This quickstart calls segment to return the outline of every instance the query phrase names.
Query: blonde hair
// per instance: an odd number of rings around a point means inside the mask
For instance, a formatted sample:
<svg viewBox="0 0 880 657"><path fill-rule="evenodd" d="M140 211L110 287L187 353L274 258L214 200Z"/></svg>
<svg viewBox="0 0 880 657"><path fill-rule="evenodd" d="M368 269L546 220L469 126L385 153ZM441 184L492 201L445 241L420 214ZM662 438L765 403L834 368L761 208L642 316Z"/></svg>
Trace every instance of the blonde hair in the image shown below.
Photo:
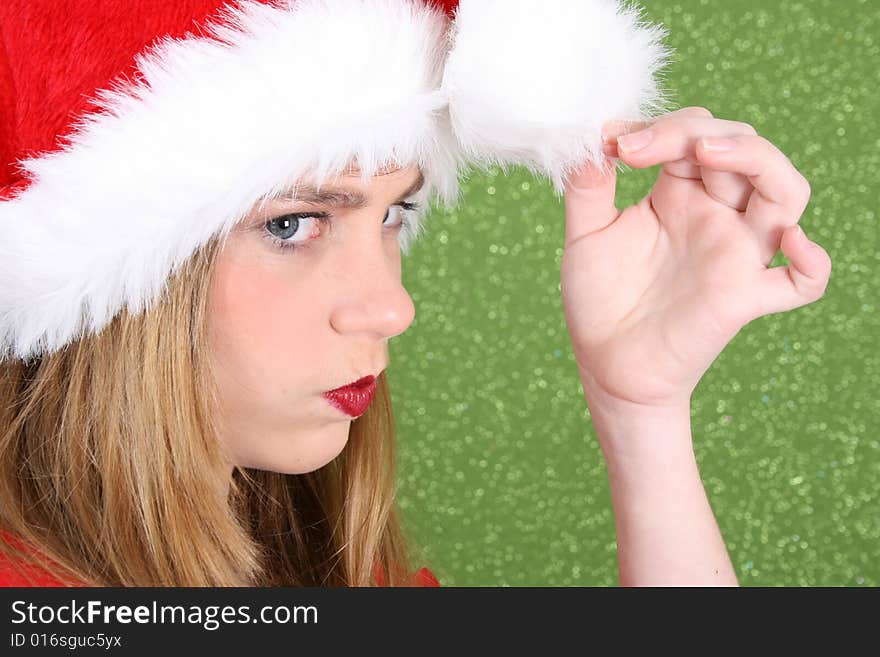
<svg viewBox="0 0 880 657"><path fill-rule="evenodd" d="M394 423L390 393L384 371L377 381L376 395L367 412L352 423L348 445L338 458L317 471L297 476L235 467L231 479L217 440L217 394L208 365L205 324L209 284L220 248L217 238L200 250L168 282L166 292L156 304L136 316L123 311L100 334L84 337L57 352L29 362L14 360L0 363L0 525L37 553L0 542L0 553L45 568L67 583L97 586L364 586L375 584L377 567L386 586L410 586L412 573L395 500Z"/></svg>

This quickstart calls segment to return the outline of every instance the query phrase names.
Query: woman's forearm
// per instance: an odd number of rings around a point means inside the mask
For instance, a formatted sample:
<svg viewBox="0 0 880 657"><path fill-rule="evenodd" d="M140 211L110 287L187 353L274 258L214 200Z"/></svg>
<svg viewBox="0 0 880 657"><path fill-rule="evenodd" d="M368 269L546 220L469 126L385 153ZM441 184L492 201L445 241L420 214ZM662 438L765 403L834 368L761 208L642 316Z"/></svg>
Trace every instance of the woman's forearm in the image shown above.
<svg viewBox="0 0 880 657"><path fill-rule="evenodd" d="M616 527L620 584L626 586L664 586L738 585L736 576L701 480L693 451L689 402L657 408L628 404L585 390L595 429L606 460Z"/></svg>

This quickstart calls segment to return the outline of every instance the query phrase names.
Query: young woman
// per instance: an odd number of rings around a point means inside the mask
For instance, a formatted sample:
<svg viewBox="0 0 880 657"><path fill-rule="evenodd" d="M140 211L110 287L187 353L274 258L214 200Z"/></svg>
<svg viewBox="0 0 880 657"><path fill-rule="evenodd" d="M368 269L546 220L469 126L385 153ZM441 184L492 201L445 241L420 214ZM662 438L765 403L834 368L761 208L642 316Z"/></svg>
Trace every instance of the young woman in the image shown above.
<svg viewBox="0 0 880 657"><path fill-rule="evenodd" d="M621 584L737 584L698 473L691 444L689 399L703 372L743 325L761 315L795 308L821 298L830 275L831 259L796 226L809 198L809 186L784 155L746 124L714 118L705 108L687 108L652 118L613 124L612 116L644 116L643 105L623 104L614 113L580 94L532 101L490 90L496 60L475 57L484 48L497 49L529 27L526 2L460 2L451 39L445 12L416 0L307 0L273 3L247 2L227 13L221 2L178 1L135 11L108 0L74 27L58 18L50 0L29 0L0 7L6 57L2 162L18 161L0 179L0 405L0 580L11 585L437 585L429 570L410 563L394 500L394 425L387 379L388 340L409 328L416 310L401 282L401 255L416 236L430 192L454 201L460 150L475 160L522 163L544 172L565 192L566 240L561 274L565 315L589 408L607 462L616 522ZM627 12L607 14L609 3L549 4L558 11L537 49L583 43L581 29L597 29L613 44L627 37L643 72L653 73L663 53L653 33ZM616 174L606 157L637 167L664 165L654 189L639 204L619 211L614 205ZM650 76L619 76L606 92L657 99ZM32 38L51 56L91 62L80 71L68 63L27 69ZM582 61L567 73L593 82L602 77ZM576 113L582 135L557 119L561 107ZM104 36L99 49L83 51L83 34ZM145 34L168 39L147 57ZM529 84L538 85L549 69L537 60ZM487 121L496 102L507 103L511 112ZM791 265L767 268L780 247ZM117 84L135 73L144 78L132 86Z"/></svg>

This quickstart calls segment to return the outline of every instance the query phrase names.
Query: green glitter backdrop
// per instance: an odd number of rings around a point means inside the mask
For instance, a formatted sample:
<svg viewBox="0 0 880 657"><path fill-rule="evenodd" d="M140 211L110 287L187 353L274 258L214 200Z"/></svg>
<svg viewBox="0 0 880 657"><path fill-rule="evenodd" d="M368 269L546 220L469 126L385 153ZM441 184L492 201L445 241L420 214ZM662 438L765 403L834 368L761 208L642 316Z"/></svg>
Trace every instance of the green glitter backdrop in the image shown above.
<svg viewBox="0 0 880 657"><path fill-rule="evenodd" d="M764 2L757 0L656 0L645 6L648 19L667 25L676 54L664 81L678 107L703 104L719 118L748 122L783 151L812 184L813 197L800 222L809 237L826 247L835 265L823 299L790 312L765 316L744 327L710 368L695 391L692 404L694 444L703 480L741 584L765 586L790 585L875 586L880 584L880 464L877 273L880 139L873 129L880 114L880 3L875 0L831 0ZM565 209L546 183L517 168L510 174L473 172L457 211L431 213L426 233L404 260L403 281L416 303L417 319L407 332L391 341L389 370L399 437L398 473L401 507L421 565L430 566L444 586L617 585L616 544L605 466L583 396L562 312L559 283ZM635 204L652 186L660 167L619 172L617 207ZM773 266L788 262L779 252Z"/></svg>

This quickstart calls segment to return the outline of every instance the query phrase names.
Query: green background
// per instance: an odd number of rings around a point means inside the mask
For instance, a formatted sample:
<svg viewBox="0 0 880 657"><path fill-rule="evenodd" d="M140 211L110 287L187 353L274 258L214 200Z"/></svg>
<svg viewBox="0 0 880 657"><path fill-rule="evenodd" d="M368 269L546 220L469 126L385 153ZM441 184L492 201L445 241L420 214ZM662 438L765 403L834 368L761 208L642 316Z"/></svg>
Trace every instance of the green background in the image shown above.
<svg viewBox="0 0 880 657"><path fill-rule="evenodd" d="M800 222L809 237L826 247L835 265L824 298L794 311L762 317L743 328L703 377L692 400L694 443L703 481L741 584L877 586L880 582L880 408L878 356L878 146L877 119L880 115L880 3L875 0L825 0L767 3L756 0L657 0L645 5L645 16L670 28L667 43L677 50L663 82L678 107L703 105L719 118L748 122L784 152L811 184L814 195ZM400 501L419 565L429 565L444 586L524 586L616 585L616 542L605 466L585 403L562 311L558 282L564 232L564 207L546 182L517 167L505 177L500 171L472 172L457 211L433 211L426 232L404 260L403 279L418 309L415 324L391 342L390 378L398 428ZM619 172L617 207L633 205L649 191L660 168ZM773 265L788 264L779 252Z"/></svg>

